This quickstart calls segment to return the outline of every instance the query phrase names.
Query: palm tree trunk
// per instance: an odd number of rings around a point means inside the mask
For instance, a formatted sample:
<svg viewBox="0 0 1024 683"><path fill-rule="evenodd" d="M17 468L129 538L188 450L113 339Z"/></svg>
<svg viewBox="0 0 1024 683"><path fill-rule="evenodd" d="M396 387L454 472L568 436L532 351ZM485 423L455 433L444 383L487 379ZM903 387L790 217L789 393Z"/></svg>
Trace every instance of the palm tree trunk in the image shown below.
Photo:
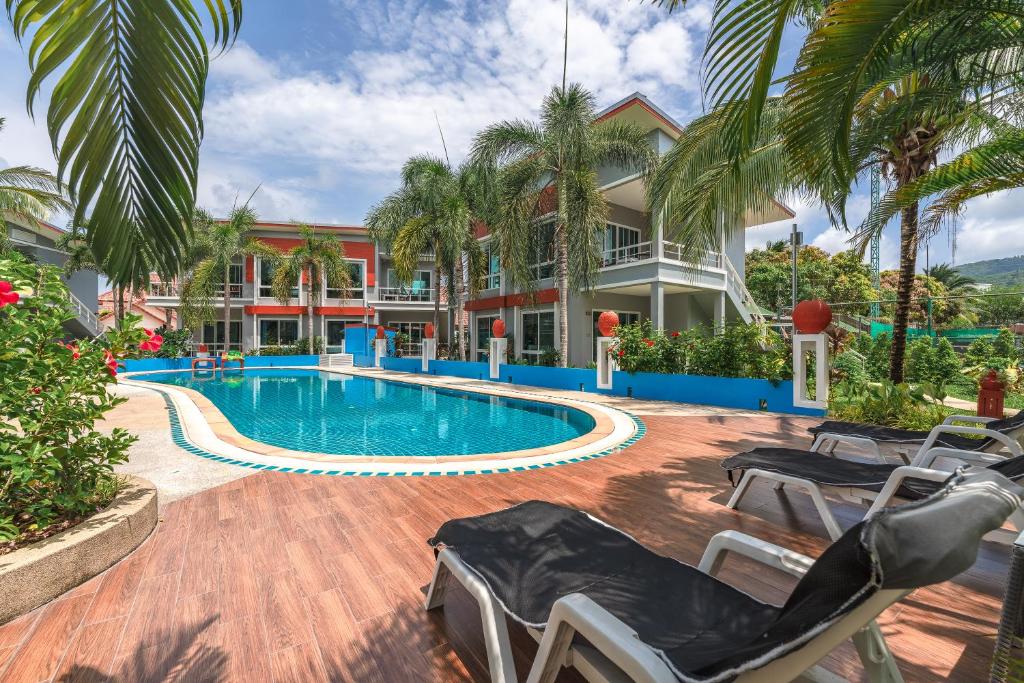
<svg viewBox="0 0 1024 683"><path fill-rule="evenodd" d="M893 383L902 383L904 376L904 360L912 294L915 281L916 261L918 242L918 204L914 203L903 210L901 216L900 268L890 361L889 377Z"/></svg>
<svg viewBox="0 0 1024 683"><path fill-rule="evenodd" d="M435 248L435 256L433 281L434 285L434 305L433 324L436 338L440 331L439 324L440 300L441 287L440 280L440 266L437 260L436 254L438 253L436 245Z"/></svg>
<svg viewBox="0 0 1024 683"><path fill-rule="evenodd" d="M458 344L459 359L463 361L466 361L465 350L465 341L462 326L462 310L463 270L461 254L457 258L454 270L454 277L455 281L450 289L454 295L455 313L455 327Z"/></svg>
<svg viewBox="0 0 1024 683"><path fill-rule="evenodd" d="M114 302L115 328L119 330L123 327L124 310L123 287L119 286L115 286L114 291Z"/></svg>
<svg viewBox="0 0 1024 683"><path fill-rule="evenodd" d="M231 310L230 308L231 298L229 282L230 270L230 263L226 263L225 267L223 283L223 306L224 310L223 314L224 322L223 347L222 353L227 353L229 349L231 340L230 329Z"/></svg>
<svg viewBox="0 0 1024 683"><path fill-rule="evenodd" d="M564 183L559 183L558 219L555 229L557 272L558 303L559 313L559 355L558 366L563 368L567 367L569 351L568 331L569 327L568 314L568 254L567 231L567 195Z"/></svg>
<svg viewBox="0 0 1024 683"><path fill-rule="evenodd" d="M313 273L312 267L307 270L307 323L309 350L310 355L314 353L314 330L313 317L314 313L313 298Z"/></svg>

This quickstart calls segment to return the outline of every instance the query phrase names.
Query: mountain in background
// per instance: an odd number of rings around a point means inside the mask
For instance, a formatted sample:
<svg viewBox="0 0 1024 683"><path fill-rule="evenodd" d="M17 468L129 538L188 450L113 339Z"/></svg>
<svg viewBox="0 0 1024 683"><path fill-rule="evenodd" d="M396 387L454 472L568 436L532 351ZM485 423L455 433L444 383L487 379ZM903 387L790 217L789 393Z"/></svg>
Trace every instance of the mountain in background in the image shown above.
<svg viewBox="0 0 1024 683"><path fill-rule="evenodd" d="M1024 254L1012 257L986 260L956 266L956 270L963 275L972 277L978 282L999 285L1024 285Z"/></svg>

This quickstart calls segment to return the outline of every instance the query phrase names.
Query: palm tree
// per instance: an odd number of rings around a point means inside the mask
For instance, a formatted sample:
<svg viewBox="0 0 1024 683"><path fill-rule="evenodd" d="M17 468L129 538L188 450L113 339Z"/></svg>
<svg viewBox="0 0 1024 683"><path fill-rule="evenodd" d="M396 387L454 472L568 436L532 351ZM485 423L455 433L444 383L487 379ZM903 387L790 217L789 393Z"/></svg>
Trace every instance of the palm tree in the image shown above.
<svg viewBox="0 0 1024 683"><path fill-rule="evenodd" d="M523 121L507 121L487 127L475 139L473 157L479 168L500 167L498 216L492 226L503 268L512 285L529 291L535 283L530 266L538 241L538 218L554 210L553 242L560 315L560 366L568 364L568 291L580 291L592 288L600 262L601 243L608 213L607 201L598 188L596 168L608 164L647 176L655 166L657 155L639 126L614 120L597 122L593 95L578 84L553 89L542 103L540 125Z"/></svg>
<svg viewBox="0 0 1024 683"><path fill-rule="evenodd" d="M404 282L411 281L422 252L430 248L434 256L434 282L438 289L434 298L434 327L439 327L441 274L448 281L449 303L455 311L455 329L459 340L460 358L466 358L465 335L461 330L465 300L477 292L486 267L485 259L474 232L475 225L493 215L493 185L485 169L466 162L453 169L448 161L429 155L419 155L408 159L402 170L403 186L372 208L366 219L369 236L390 250L397 277Z"/></svg>
<svg viewBox="0 0 1024 683"><path fill-rule="evenodd" d="M202 113L210 51L203 30L203 14L210 16L214 44L225 50L237 35L242 18L242 0L148 0L144 2L112 2L105 0L5 0L16 38L30 40L27 52L30 71L27 98L30 113L47 80L52 85L46 121L58 164L58 177L67 180L69 196L75 205L73 221L83 225L87 209L91 214L89 242L111 276L129 279L133 268L129 234L139 229L139 239L162 270L176 271L184 260L195 202L199 147L203 132Z"/></svg>
<svg viewBox="0 0 1024 683"><path fill-rule="evenodd" d="M65 197L62 186L58 179L45 170L29 166L17 166L0 169L0 215L9 214L31 221L46 220L52 212L59 211L70 212L73 208L71 204ZM0 116L0 131L3 130L5 119ZM6 242L7 232L3 231L0 238Z"/></svg>
<svg viewBox="0 0 1024 683"><path fill-rule="evenodd" d="M950 293L959 292L972 287L978 283L975 279L967 275L963 275L954 267L948 264L938 264L925 271L925 274L943 284Z"/></svg>
<svg viewBox="0 0 1024 683"><path fill-rule="evenodd" d="M342 298L347 298L352 284L351 267L346 259L343 244L334 236L319 236L311 226L299 225L301 243L285 254L281 263L276 267L272 281L272 290L276 298L283 303L290 301L293 285L301 279L306 286L306 298L309 352L316 353L313 321L314 307L321 303L325 283L332 288L342 290Z"/></svg>
<svg viewBox="0 0 1024 683"><path fill-rule="evenodd" d="M188 272L180 294L182 316L194 329L203 323L214 319L214 300L219 296L222 302L224 327L223 347L226 352L230 345L231 299L230 272L233 264L252 255L273 264L280 260L280 252L250 235L257 221L256 212L247 204L233 208L226 220L216 221L201 209L194 210L195 222L193 236L186 254L186 269L182 272Z"/></svg>

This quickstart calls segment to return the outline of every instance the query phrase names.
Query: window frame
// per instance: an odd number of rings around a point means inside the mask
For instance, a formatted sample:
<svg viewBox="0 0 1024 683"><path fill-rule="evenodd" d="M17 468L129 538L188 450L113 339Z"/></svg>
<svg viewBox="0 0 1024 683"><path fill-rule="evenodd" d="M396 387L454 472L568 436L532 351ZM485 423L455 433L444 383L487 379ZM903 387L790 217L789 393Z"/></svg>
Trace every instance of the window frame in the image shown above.
<svg viewBox="0 0 1024 683"><path fill-rule="evenodd" d="M281 347L295 344L299 340L300 324L300 319L292 317L290 318L266 317L260 316L257 321L256 328L257 348L273 346ZM278 329L277 333L278 341L275 343L264 343L262 326L264 322L276 322ZM295 339L290 342L281 343L281 332L280 334L281 323L293 323L295 326Z"/></svg>
<svg viewBox="0 0 1024 683"><path fill-rule="evenodd" d="M350 265L358 265L360 269L360 278L359 287L353 286L350 291L350 296L344 299L339 296L332 296L331 291L340 294L341 290L329 287L326 277L323 280L323 284L322 299L347 300L361 300L365 299L366 287L366 281L367 259L363 259L345 258L346 262Z"/></svg>
<svg viewBox="0 0 1024 683"><path fill-rule="evenodd" d="M274 298L270 284L266 285L263 284L264 267L269 264L262 258L257 260L257 271L255 281L257 298ZM299 281L297 280L291 292L290 300L298 300L300 295ZM266 288L266 294L264 291Z"/></svg>

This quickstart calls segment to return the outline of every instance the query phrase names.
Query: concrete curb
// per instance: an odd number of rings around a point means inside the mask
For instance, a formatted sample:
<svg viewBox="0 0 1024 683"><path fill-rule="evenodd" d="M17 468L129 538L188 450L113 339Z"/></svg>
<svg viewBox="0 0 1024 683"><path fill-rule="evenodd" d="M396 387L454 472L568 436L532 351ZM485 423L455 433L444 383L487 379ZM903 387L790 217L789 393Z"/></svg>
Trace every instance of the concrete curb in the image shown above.
<svg viewBox="0 0 1024 683"><path fill-rule="evenodd" d="M128 482L109 507L78 525L34 544L0 556L0 625L46 603L105 570L139 546L150 534L157 522L157 489L150 481L137 477L130 477Z"/></svg>

